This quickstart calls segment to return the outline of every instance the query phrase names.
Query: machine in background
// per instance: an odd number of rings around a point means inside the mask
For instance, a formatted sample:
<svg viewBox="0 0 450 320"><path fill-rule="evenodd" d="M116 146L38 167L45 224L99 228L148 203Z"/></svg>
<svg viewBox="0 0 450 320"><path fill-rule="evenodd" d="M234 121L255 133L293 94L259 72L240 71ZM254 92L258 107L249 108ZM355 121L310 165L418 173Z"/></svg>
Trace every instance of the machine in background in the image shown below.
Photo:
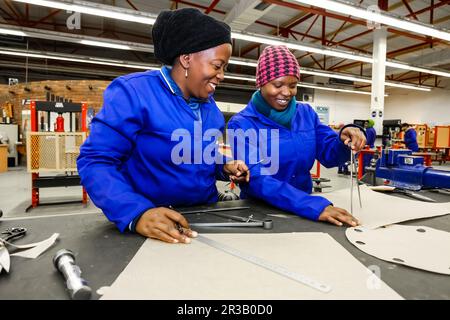
<svg viewBox="0 0 450 320"><path fill-rule="evenodd" d="M398 135L401 131L401 121L400 119L397 119L393 120L384 120L383 123L382 144L383 148L389 147L393 145L398 140Z"/></svg>
<svg viewBox="0 0 450 320"><path fill-rule="evenodd" d="M441 188L445 189L450 188L450 171L438 170L432 168L424 165L424 158L421 156L416 156L412 155L412 151L407 149L384 149L381 153L379 158L376 163L375 177L382 178L388 180L390 185L398 188L417 191L426 188Z"/></svg>
<svg viewBox="0 0 450 320"><path fill-rule="evenodd" d="M31 175L32 184L31 205L25 210L27 211L40 205L39 188L81 186L80 178L77 172L76 160L80 151L80 147L86 138L87 130L86 120L87 112L87 103L55 102L32 101L30 105L31 117L31 128L27 135L27 168ZM82 201L71 201L44 203L45 205L78 202L87 203L87 193L82 186ZM69 131L65 133L63 113L69 113ZM51 112L58 114L54 127L54 131L50 131L51 125ZM48 122L44 123L46 114Z"/></svg>
<svg viewBox="0 0 450 320"><path fill-rule="evenodd" d="M450 187L450 171L442 170L437 170L429 166L424 165L424 157L413 155L413 151L406 149L384 149L382 150L372 150L374 153L369 166L365 166L365 174L359 178L361 182L374 186L390 186L392 191L398 192L422 201L435 201L416 192L423 189L441 192L447 194Z"/></svg>

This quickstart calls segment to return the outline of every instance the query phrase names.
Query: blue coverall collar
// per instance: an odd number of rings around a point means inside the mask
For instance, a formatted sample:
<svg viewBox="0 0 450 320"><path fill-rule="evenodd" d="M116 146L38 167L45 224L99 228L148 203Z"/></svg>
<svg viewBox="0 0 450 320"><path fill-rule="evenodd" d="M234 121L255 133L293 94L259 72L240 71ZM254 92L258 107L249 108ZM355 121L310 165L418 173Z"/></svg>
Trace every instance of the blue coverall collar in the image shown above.
<svg viewBox="0 0 450 320"><path fill-rule="evenodd" d="M180 96L184 99L184 95L179 87L173 79L171 75L171 70L173 69L169 66L162 66L160 70L161 75L164 80L164 82L170 91L175 95ZM206 99L202 99L194 97L191 97L187 102L188 104L193 102L198 103L209 103L211 102L210 98Z"/></svg>
<svg viewBox="0 0 450 320"><path fill-rule="evenodd" d="M246 108L245 108L241 111L241 115L244 116L250 117L257 118L263 123L269 126L274 127L281 128L289 131L293 128L290 129L278 123L258 112L252 101L250 101ZM296 113L293 118L295 118L297 113L296 111Z"/></svg>

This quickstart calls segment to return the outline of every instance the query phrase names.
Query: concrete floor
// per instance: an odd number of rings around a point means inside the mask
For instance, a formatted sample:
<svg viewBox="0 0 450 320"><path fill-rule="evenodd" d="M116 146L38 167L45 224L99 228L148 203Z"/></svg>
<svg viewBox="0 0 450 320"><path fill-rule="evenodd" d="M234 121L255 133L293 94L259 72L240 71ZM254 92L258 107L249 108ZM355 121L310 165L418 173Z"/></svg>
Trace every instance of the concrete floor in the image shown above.
<svg viewBox="0 0 450 320"><path fill-rule="evenodd" d="M41 206L31 210L27 214L25 211L31 202L31 175L27 172L25 167L18 167L14 168L10 168L8 172L0 173L0 208L3 212L4 217L30 216L60 214L82 213L101 212L90 200L85 208L81 203L45 206ZM41 203L81 200L81 187L71 187L63 188L48 188L40 190L40 195ZM321 177L332 179L330 182L324 184L332 186L323 190L323 194L336 190L346 188L350 186L350 176L337 175L337 168L325 169L327 168L321 167ZM440 166L434 164L433 168L450 171L450 163ZM224 191L227 187L227 183L219 181L217 184L219 191ZM239 190L235 191L239 194Z"/></svg>

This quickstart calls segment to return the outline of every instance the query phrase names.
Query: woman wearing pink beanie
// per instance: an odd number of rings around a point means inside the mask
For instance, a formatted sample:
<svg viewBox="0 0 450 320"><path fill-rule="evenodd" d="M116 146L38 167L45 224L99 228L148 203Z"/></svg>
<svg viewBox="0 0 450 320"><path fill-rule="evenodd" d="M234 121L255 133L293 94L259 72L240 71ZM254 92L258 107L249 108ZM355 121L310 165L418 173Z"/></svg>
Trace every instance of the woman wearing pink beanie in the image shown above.
<svg viewBox="0 0 450 320"><path fill-rule="evenodd" d="M286 46L270 46L265 48L259 59L256 74L256 85L258 89L245 109L234 116L228 123L234 157L243 160L250 166L251 178L249 183L241 185L241 198L254 197L265 201L281 209L309 219L329 222L340 226L345 223L351 226L357 225L358 221L344 209L335 207L332 203L323 197L310 195L312 188L310 171L316 159L326 167L334 167L344 163L350 158L350 151L347 145L352 140L351 148L356 152L363 148L366 142L364 128L352 125L346 125L337 133L327 126L321 123L316 113L310 105L297 102L295 97L297 93L297 84L300 78L300 68L296 58ZM253 135L255 137L266 137L265 141L260 141L256 144L245 138Z"/></svg>

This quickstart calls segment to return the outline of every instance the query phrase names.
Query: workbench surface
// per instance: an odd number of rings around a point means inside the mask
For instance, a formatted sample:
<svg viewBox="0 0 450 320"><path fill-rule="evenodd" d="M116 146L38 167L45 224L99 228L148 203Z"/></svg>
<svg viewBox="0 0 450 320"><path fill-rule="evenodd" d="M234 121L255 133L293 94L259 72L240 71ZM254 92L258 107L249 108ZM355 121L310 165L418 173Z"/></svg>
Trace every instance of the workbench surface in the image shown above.
<svg viewBox="0 0 450 320"><path fill-rule="evenodd" d="M145 240L142 236L128 233L122 234L101 213L79 214L65 214L53 216L33 217L32 212L22 220L1 220L0 225L1 230L11 227L18 226L29 228L26 237L14 242L18 244L39 241L47 238L56 232L60 234L60 238L53 247L34 260L11 256L11 269L9 274L0 273L0 299L69 299L62 275L57 272L52 263L53 255L61 248L71 249L76 255L76 262L82 271L82 277L86 279L93 290L93 300L100 297L95 291L104 286L110 286L130 261ZM381 279L385 282L405 299L450 299L450 281L449 276L437 274L383 261L368 255L352 245L345 237L345 228L307 220L284 212L260 202L249 200L239 200L235 201L221 202L214 205L195 207L200 209L218 207L250 206L250 209L229 212L229 214L247 216L252 213L255 219L271 218L274 222L274 227L271 231L258 228L220 228L196 229L202 233L272 233L299 232L324 232L330 235L366 266L377 265L381 271ZM420 220L403 223L409 225L422 225L450 232L450 215ZM225 222L226 219L203 213L186 215L189 222Z"/></svg>

